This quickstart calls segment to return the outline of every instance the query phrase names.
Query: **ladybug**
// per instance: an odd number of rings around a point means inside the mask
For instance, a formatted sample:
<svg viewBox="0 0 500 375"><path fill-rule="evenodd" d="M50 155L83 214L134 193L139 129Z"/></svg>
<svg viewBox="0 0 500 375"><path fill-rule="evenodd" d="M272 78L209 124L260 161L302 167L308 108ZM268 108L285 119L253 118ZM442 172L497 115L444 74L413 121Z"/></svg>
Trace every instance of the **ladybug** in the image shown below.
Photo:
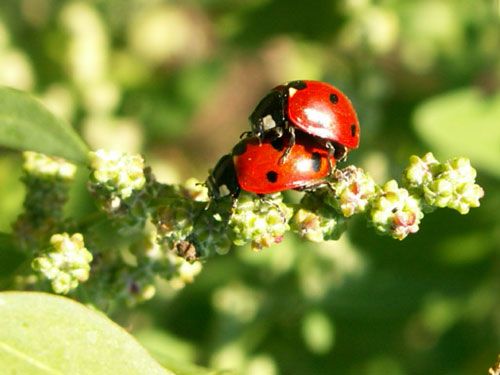
<svg viewBox="0 0 500 375"><path fill-rule="evenodd" d="M286 133L290 134L293 146L295 128L320 139L333 155L335 151L344 158L348 150L357 148L359 144L360 132L359 122L353 106L348 97L335 87L325 82L306 80L295 80L275 87L260 101L249 117L252 129L252 134L262 139L266 134L272 133L277 139ZM282 157L286 158L291 149L287 149Z"/></svg>
<svg viewBox="0 0 500 375"><path fill-rule="evenodd" d="M325 184L325 178L331 174L335 164L335 157L312 137L302 132L297 132L293 144L291 136L284 135L278 138L268 137L261 139L257 137L249 137L242 140L234 147L231 153L222 157L211 173L206 183L211 197L217 199L229 195L236 199L242 190L257 194L269 194L291 189L300 190L312 189ZM287 159L283 162L282 155L286 148L290 149Z"/></svg>

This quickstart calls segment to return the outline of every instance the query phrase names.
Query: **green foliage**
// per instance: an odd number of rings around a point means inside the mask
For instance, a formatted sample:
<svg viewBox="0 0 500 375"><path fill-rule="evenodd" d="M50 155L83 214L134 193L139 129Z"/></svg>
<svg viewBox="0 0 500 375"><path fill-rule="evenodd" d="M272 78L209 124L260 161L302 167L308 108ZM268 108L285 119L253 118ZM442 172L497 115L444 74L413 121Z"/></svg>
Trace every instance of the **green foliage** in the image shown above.
<svg viewBox="0 0 500 375"><path fill-rule="evenodd" d="M415 113L414 119L416 130L423 140L430 146L437 151L439 155L448 156L459 154L467 154L476 164L496 177L500 177L500 169L497 164L500 159L500 128L499 124L500 112L500 94L489 94L482 92L476 88L467 88L445 94L428 100L421 104Z"/></svg>
<svg viewBox="0 0 500 375"><path fill-rule="evenodd" d="M23 150L35 151L53 156L57 156L81 163L86 161L88 149L78 135L71 129L70 125L57 118L40 103L30 95L10 88L2 87L0 91L0 145Z"/></svg>
<svg viewBox="0 0 500 375"><path fill-rule="evenodd" d="M69 299L41 293L5 292L0 294L0 366L5 373L34 374L96 374L100 373L133 374L167 374L171 373L156 363L149 355L128 333L101 314Z"/></svg>

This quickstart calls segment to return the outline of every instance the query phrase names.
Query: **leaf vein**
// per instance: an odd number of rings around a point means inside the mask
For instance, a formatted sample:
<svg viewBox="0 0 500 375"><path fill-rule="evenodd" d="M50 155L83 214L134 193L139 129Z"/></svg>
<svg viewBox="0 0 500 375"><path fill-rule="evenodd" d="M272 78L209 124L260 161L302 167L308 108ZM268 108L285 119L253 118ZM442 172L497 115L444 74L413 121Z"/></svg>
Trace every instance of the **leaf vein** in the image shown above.
<svg viewBox="0 0 500 375"><path fill-rule="evenodd" d="M0 342L0 349L6 352L23 360L27 363L41 370L45 371L50 374L64 375L63 373L55 369L50 367L35 359L22 352L3 342Z"/></svg>

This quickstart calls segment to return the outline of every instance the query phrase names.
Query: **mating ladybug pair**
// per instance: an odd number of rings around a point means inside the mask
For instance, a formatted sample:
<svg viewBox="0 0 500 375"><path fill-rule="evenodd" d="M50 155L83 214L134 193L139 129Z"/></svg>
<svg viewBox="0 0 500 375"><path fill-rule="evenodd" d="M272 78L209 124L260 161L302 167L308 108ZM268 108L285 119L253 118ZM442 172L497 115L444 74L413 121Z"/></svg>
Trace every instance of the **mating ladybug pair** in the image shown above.
<svg viewBox="0 0 500 375"><path fill-rule="evenodd" d="M317 81L301 81L290 82L276 87L260 101L249 118L253 130L233 148L231 153L222 157L212 171L207 181L210 194L215 199L229 195L236 198L241 190L259 194L268 194L291 189L303 190L317 187L324 184L325 180L333 171L336 161L345 158L349 149L357 148L359 144L359 123L354 109L349 99L341 91L329 84Z"/></svg>

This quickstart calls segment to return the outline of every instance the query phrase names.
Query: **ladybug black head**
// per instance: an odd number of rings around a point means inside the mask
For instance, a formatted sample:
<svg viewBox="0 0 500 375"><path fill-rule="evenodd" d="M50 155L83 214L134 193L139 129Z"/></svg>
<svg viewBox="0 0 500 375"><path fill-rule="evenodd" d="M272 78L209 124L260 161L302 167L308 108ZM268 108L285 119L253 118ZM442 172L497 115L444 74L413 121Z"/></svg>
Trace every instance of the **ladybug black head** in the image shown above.
<svg viewBox="0 0 500 375"><path fill-rule="evenodd" d="M232 156L230 153L222 157L211 172L206 182L208 188L209 196L213 199L220 199L227 196L235 198L239 195L241 189L238 182Z"/></svg>

